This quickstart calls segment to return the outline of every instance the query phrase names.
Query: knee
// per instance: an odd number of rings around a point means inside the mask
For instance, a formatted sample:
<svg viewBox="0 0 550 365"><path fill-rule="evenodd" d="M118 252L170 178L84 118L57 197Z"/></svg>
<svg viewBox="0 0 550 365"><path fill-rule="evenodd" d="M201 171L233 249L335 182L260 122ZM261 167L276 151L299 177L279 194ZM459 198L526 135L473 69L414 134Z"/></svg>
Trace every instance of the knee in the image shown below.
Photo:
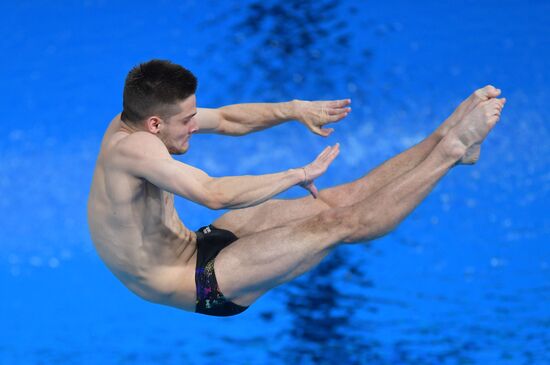
<svg viewBox="0 0 550 365"><path fill-rule="evenodd" d="M358 228L360 221L358 216L353 214L353 212L345 207L334 207L325 210L316 216L320 227L325 227L333 233L338 241L342 241Z"/></svg>
<svg viewBox="0 0 550 365"><path fill-rule="evenodd" d="M326 209L315 216L310 218L301 224L306 225L306 230L312 231L317 233L322 232L326 237L330 237L330 241L334 243L344 242L345 243L352 243L370 241L385 235L390 232L395 228L394 224L389 223L387 219L384 219L384 215L378 215L371 212L366 214L359 212L352 207L338 207Z"/></svg>
<svg viewBox="0 0 550 365"><path fill-rule="evenodd" d="M360 214L354 209L344 209L342 223L345 228L346 235L342 238L342 242L347 243L364 243L384 236L393 231L397 226L397 222L388 218L383 214L375 214L375 211Z"/></svg>

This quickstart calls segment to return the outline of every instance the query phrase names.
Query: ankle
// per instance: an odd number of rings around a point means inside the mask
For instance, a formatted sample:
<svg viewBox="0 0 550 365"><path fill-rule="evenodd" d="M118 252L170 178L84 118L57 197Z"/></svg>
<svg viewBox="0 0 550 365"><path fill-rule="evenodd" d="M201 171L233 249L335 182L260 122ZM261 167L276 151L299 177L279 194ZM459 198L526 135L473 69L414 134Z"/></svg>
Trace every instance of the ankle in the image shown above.
<svg viewBox="0 0 550 365"><path fill-rule="evenodd" d="M433 131L429 137L431 139L437 144L438 143L446 136L449 130L450 129L444 129L443 126L439 126L435 131Z"/></svg>
<svg viewBox="0 0 550 365"><path fill-rule="evenodd" d="M452 159L458 161L466 154L468 147L463 144L458 137L454 135L452 131L451 131L445 135L437 146L442 156L446 158Z"/></svg>

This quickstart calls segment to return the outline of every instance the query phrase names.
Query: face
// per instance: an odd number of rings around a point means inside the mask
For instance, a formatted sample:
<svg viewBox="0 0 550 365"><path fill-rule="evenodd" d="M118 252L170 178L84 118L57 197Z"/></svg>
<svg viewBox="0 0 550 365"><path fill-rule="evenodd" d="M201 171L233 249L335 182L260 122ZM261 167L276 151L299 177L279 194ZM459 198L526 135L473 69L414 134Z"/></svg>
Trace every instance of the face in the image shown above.
<svg viewBox="0 0 550 365"><path fill-rule="evenodd" d="M171 154L179 155L187 152L189 145L189 141L192 134L198 131L198 125L195 116L197 112L196 105L196 98L194 94L182 101L177 103L176 108L179 112L163 121L159 128L158 136L164 143Z"/></svg>

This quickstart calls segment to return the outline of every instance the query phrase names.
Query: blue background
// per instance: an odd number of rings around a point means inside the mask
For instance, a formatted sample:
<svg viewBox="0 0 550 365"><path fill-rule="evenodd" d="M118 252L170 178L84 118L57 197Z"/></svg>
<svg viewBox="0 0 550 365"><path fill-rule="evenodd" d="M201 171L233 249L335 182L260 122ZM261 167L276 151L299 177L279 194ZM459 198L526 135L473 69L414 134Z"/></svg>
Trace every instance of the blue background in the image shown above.
<svg viewBox="0 0 550 365"><path fill-rule="evenodd" d="M115 2L91 1L21 1L0 3L0 67L2 115L0 145L0 364L201 364L206 362L244 364L335 364L550 364L550 213L550 123L547 116L550 27L549 1L437 1L337 2L331 1L241 2L203 1ZM341 154L317 184L321 188L351 181L429 135L470 92L489 83L501 88L508 101L501 120L483 144L478 164L453 168L426 199L393 233L368 244L339 247L311 272L266 294L242 315L228 318L207 317L145 302L128 291L101 263L89 238L86 222L86 201L100 140L110 119L121 111L123 81L130 67L153 58L169 59L192 70L199 77L198 105L213 108L233 103L300 99L352 98L353 111L326 140L294 122L240 138L196 134L188 153L178 158L215 176L270 173L309 163L325 145L341 142ZM220 214L176 198L180 218L192 229L208 224ZM281 196L292 199L306 193L295 187Z"/></svg>

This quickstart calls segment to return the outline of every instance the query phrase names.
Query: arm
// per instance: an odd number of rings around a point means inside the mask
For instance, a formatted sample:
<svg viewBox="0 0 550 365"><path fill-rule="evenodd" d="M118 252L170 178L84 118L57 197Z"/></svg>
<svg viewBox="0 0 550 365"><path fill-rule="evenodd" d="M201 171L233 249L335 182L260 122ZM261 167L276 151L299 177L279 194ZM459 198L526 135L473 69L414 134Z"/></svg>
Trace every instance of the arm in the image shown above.
<svg viewBox="0 0 550 365"><path fill-rule="evenodd" d="M325 171L328 166L337 155L337 151L331 155L327 152L329 147L317 159L303 169L291 169L287 171L278 173L254 176L237 176L217 178L210 177L203 171L173 159L164 145L157 137L146 132L135 132L120 145L115 163L123 169L134 176L145 179L160 188L213 209L237 209L259 204L284 191L295 185L300 184L313 193L313 179Z"/></svg>
<svg viewBox="0 0 550 365"><path fill-rule="evenodd" d="M292 102L274 103L254 103L230 105L215 109L202 108L198 108L197 118L199 126L199 133L215 133L236 136L243 135L271 127L296 118L295 118L294 103Z"/></svg>
<svg viewBox="0 0 550 365"><path fill-rule="evenodd" d="M345 117L351 109L347 106L352 102L348 99L332 101L317 101L313 102L298 100L279 103L252 103L231 105L216 109L198 108L197 118L199 127L199 133L216 133L235 136L243 135L268 128L290 120L297 120L304 124L313 132L326 137L332 133L333 129L321 129L325 124L338 121Z"/></svg>
<svg viewBox="0 0 550 365"><path fill-rule="evenodd" d="M303 182L304 180L304 172L300 169L291 169L283 172L261 175L232 176L217 178L213 178L208 185L208 190L221 192L224 200L220 208L233 209L243 208L257 205L288 189L293 186Z"/></svg>

